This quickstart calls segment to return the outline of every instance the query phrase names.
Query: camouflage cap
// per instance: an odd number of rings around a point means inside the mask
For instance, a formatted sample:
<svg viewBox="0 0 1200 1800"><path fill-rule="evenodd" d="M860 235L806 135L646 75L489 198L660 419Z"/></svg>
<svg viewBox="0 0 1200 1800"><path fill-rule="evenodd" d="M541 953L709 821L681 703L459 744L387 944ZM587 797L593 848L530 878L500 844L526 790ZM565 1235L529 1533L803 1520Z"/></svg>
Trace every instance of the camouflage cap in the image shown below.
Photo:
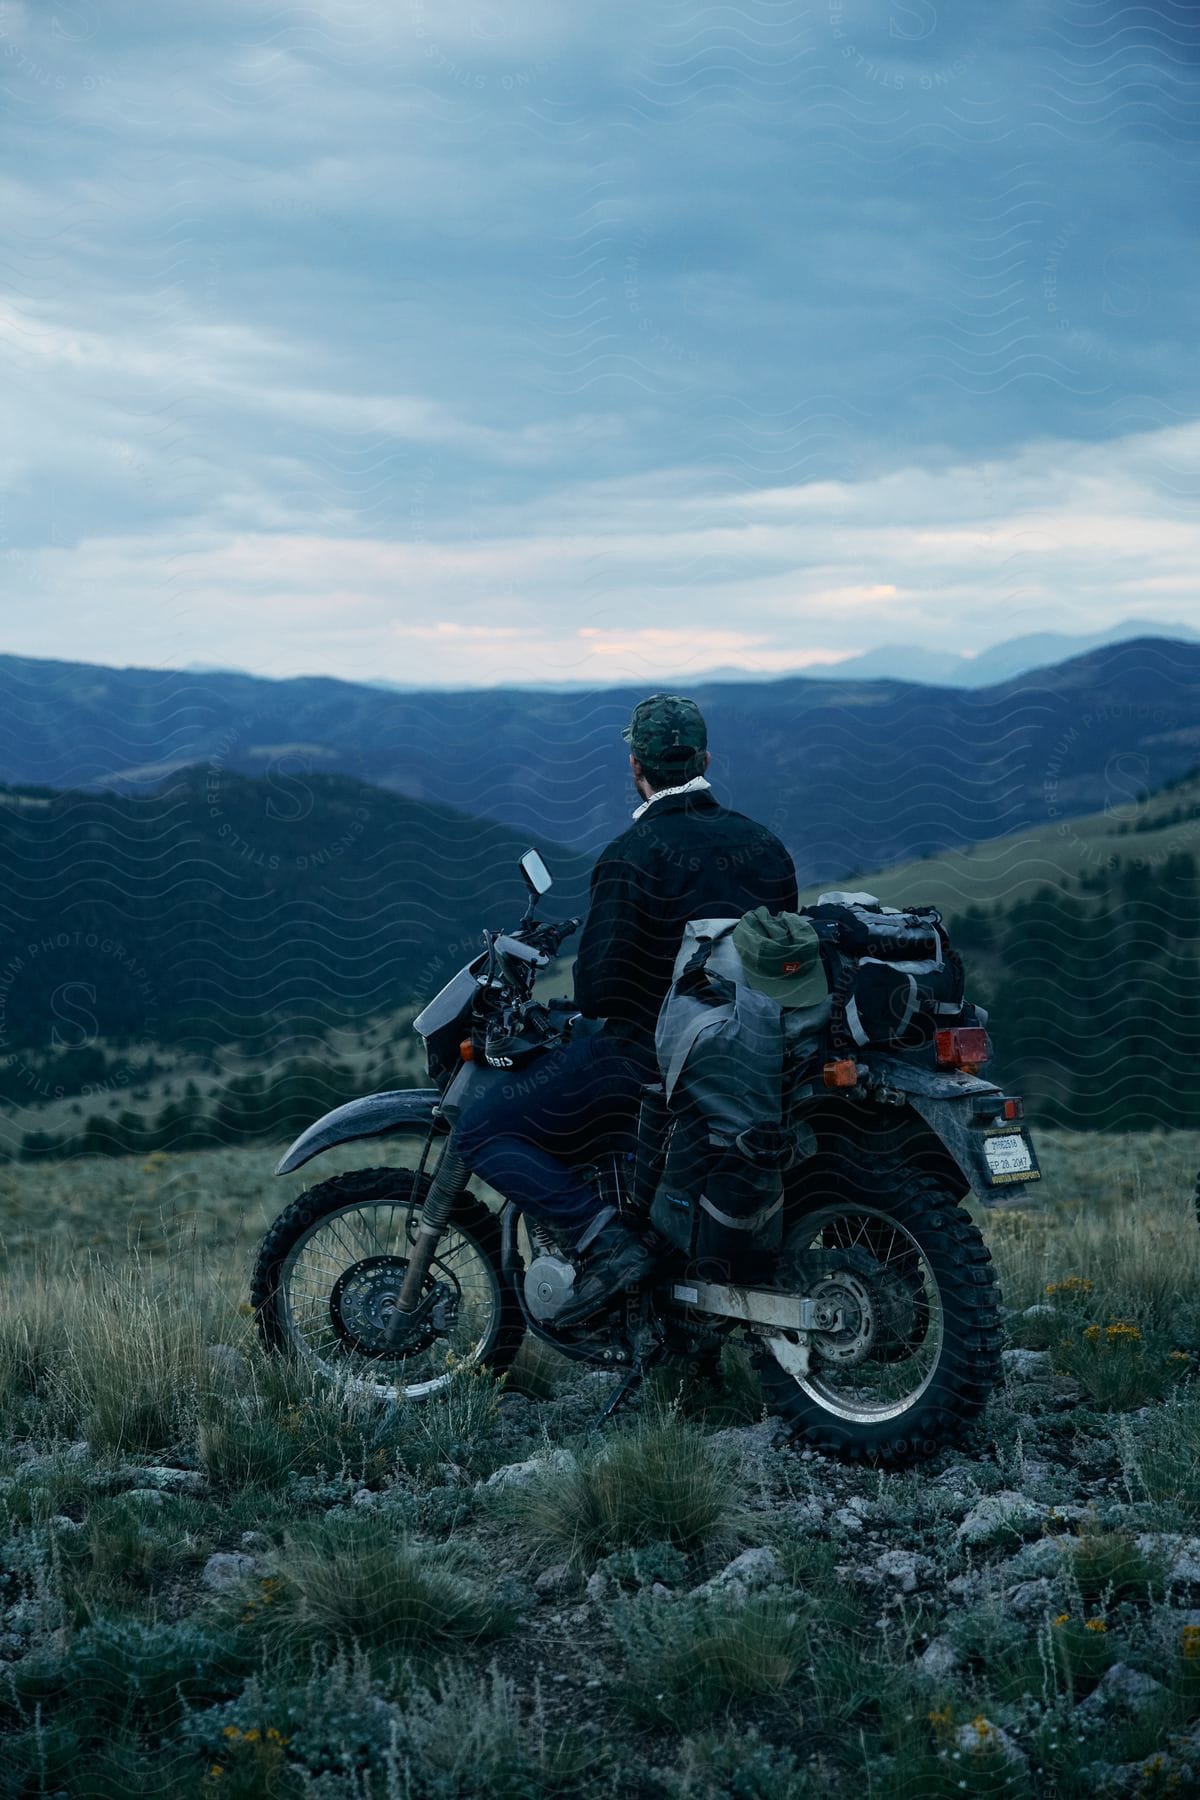
<svg viewBox="0 0 1200 1800"><path fill-rule="evenodd" d="M652 770L698 764L707 746L707 730L703 716L695 702L677 695L655 694L639 703L622 735L639 761Z"/></svg>

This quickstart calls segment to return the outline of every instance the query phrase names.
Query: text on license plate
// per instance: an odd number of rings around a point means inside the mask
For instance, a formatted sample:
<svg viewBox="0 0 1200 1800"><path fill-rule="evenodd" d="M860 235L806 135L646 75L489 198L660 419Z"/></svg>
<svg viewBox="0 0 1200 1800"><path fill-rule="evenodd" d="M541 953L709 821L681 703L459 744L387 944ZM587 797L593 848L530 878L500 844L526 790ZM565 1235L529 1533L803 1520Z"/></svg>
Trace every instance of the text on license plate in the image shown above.
<svg viewBox="0 0 1200 1800"><path fill-rule="evenodd" d="M1030 1148L1021 1134L988 1137L984 1145L985 1157L989 1171L995 1177L1031 1171L1033 1164Z"/></svg>

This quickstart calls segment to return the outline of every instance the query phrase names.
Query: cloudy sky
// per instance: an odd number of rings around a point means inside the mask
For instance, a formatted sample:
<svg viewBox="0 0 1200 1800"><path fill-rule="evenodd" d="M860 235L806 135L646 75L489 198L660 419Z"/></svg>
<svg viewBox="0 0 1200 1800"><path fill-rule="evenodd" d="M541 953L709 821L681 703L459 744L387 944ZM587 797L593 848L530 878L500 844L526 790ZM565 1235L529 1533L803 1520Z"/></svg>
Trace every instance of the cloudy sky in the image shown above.
<svg viewBox="0 0 1200 1800"><path fill-rule="evenodd" d="M224 666L458 684L506 679L626 681L735 665L780 672L892 642L972 650L1033 629L1084 631L1130 618L1200 623L1200 365L1195 352L1200 186L1200 9L1190 0L1122 6L1111 0L402 0L194 0L174 9L139 0L0 0L2 114L0 650L119 664Z"/></svg>

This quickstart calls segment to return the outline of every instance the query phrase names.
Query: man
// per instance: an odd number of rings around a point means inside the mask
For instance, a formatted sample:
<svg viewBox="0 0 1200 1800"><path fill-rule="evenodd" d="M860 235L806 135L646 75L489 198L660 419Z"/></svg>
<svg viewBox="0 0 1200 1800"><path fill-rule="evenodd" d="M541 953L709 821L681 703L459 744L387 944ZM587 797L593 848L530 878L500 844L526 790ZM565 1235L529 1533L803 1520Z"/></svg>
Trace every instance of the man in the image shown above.
<svg viewBox="0 0 1200 1800"><path fill-rule="evenodd" d="M605 849L593 870L590 906L575 965L575 1000L581 1014L605 1024L531 1064L524 1078L481 1098L457 1127L456 1145L468 1166L534 1218L543 1220L587 1257L573 1297L555 1316L555 1325L579 1324L651 1269L655 1256L609 1209L598 1213L596 1190L571 1169L594 1154L598 1139L631 1129L642 1087L657 1079L653 1031L687 921L707 917L735 917L762 905L774 912L794 910L798 902L795 868L783 844L766 828L716 802L706 778L709 758L705 720L693 701L659 693L639 703L625 732L634 782L641 798L631 826Z"/></svg>

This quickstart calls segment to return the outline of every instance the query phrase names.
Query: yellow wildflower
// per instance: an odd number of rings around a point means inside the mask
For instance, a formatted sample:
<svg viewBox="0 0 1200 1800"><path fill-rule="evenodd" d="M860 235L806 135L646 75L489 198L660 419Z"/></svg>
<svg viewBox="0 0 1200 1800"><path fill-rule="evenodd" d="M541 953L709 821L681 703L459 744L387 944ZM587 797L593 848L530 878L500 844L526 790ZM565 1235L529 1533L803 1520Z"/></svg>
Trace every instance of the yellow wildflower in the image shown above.
<svg viewBox="0 0 1200 1800"><path fill-rule="evenodd" d="M1090 1279L1075 1275L1071 1275L1058 1282L1047 1283L1044 1290L1047 1295L1065 1294L1079 1295L1092 1293L1094 1284Z"/></svg>
<svg viewBox="0 0 1200 1800"><path fill-rule="evenodd" d="M1189 1660L1200 1659L1200 1625L1190 1624L1182 1628L1180 1641L1184 1657Z"/></svg>
<svg viewBox="0 0 1200 1800"><path fill-rule="evenodd" d="M1103 1633L1107 1631L1107 1624L1103 1619L1096 1617L1085 1621L1085 1629L1094 1633Z"/></svg>
<svg viewBox="0 0 1200 1800"><path fill-rule="evenodd" d="M1053 1619L1053 1624L1059 1627L1068 1623L1070 1616L1068 1612L1062 1612Z"/></svg>
<svg viewBox="0 0 1200 1800"><path fill-rule="evenodd" d="M228 1739L235 1740L241 1737L240 1729L234 1725L230 1724L223 1729L223 1736Z"/></svg>
<svg viewBox="0 0 1200 1800"><path fill-rule="evenodd" d="M978 1715L972 1722L972 1727L981 1744L985 1742L992 1735L993 1727L984 1715Z"/></svg>
<svg viewBox="0 0 1200 1800"><path fill-rule="evenodd" d="M213 1763L208 1770L208 1778L214 1780L221 1778L224 1772L221 1765Z"/></svg>

